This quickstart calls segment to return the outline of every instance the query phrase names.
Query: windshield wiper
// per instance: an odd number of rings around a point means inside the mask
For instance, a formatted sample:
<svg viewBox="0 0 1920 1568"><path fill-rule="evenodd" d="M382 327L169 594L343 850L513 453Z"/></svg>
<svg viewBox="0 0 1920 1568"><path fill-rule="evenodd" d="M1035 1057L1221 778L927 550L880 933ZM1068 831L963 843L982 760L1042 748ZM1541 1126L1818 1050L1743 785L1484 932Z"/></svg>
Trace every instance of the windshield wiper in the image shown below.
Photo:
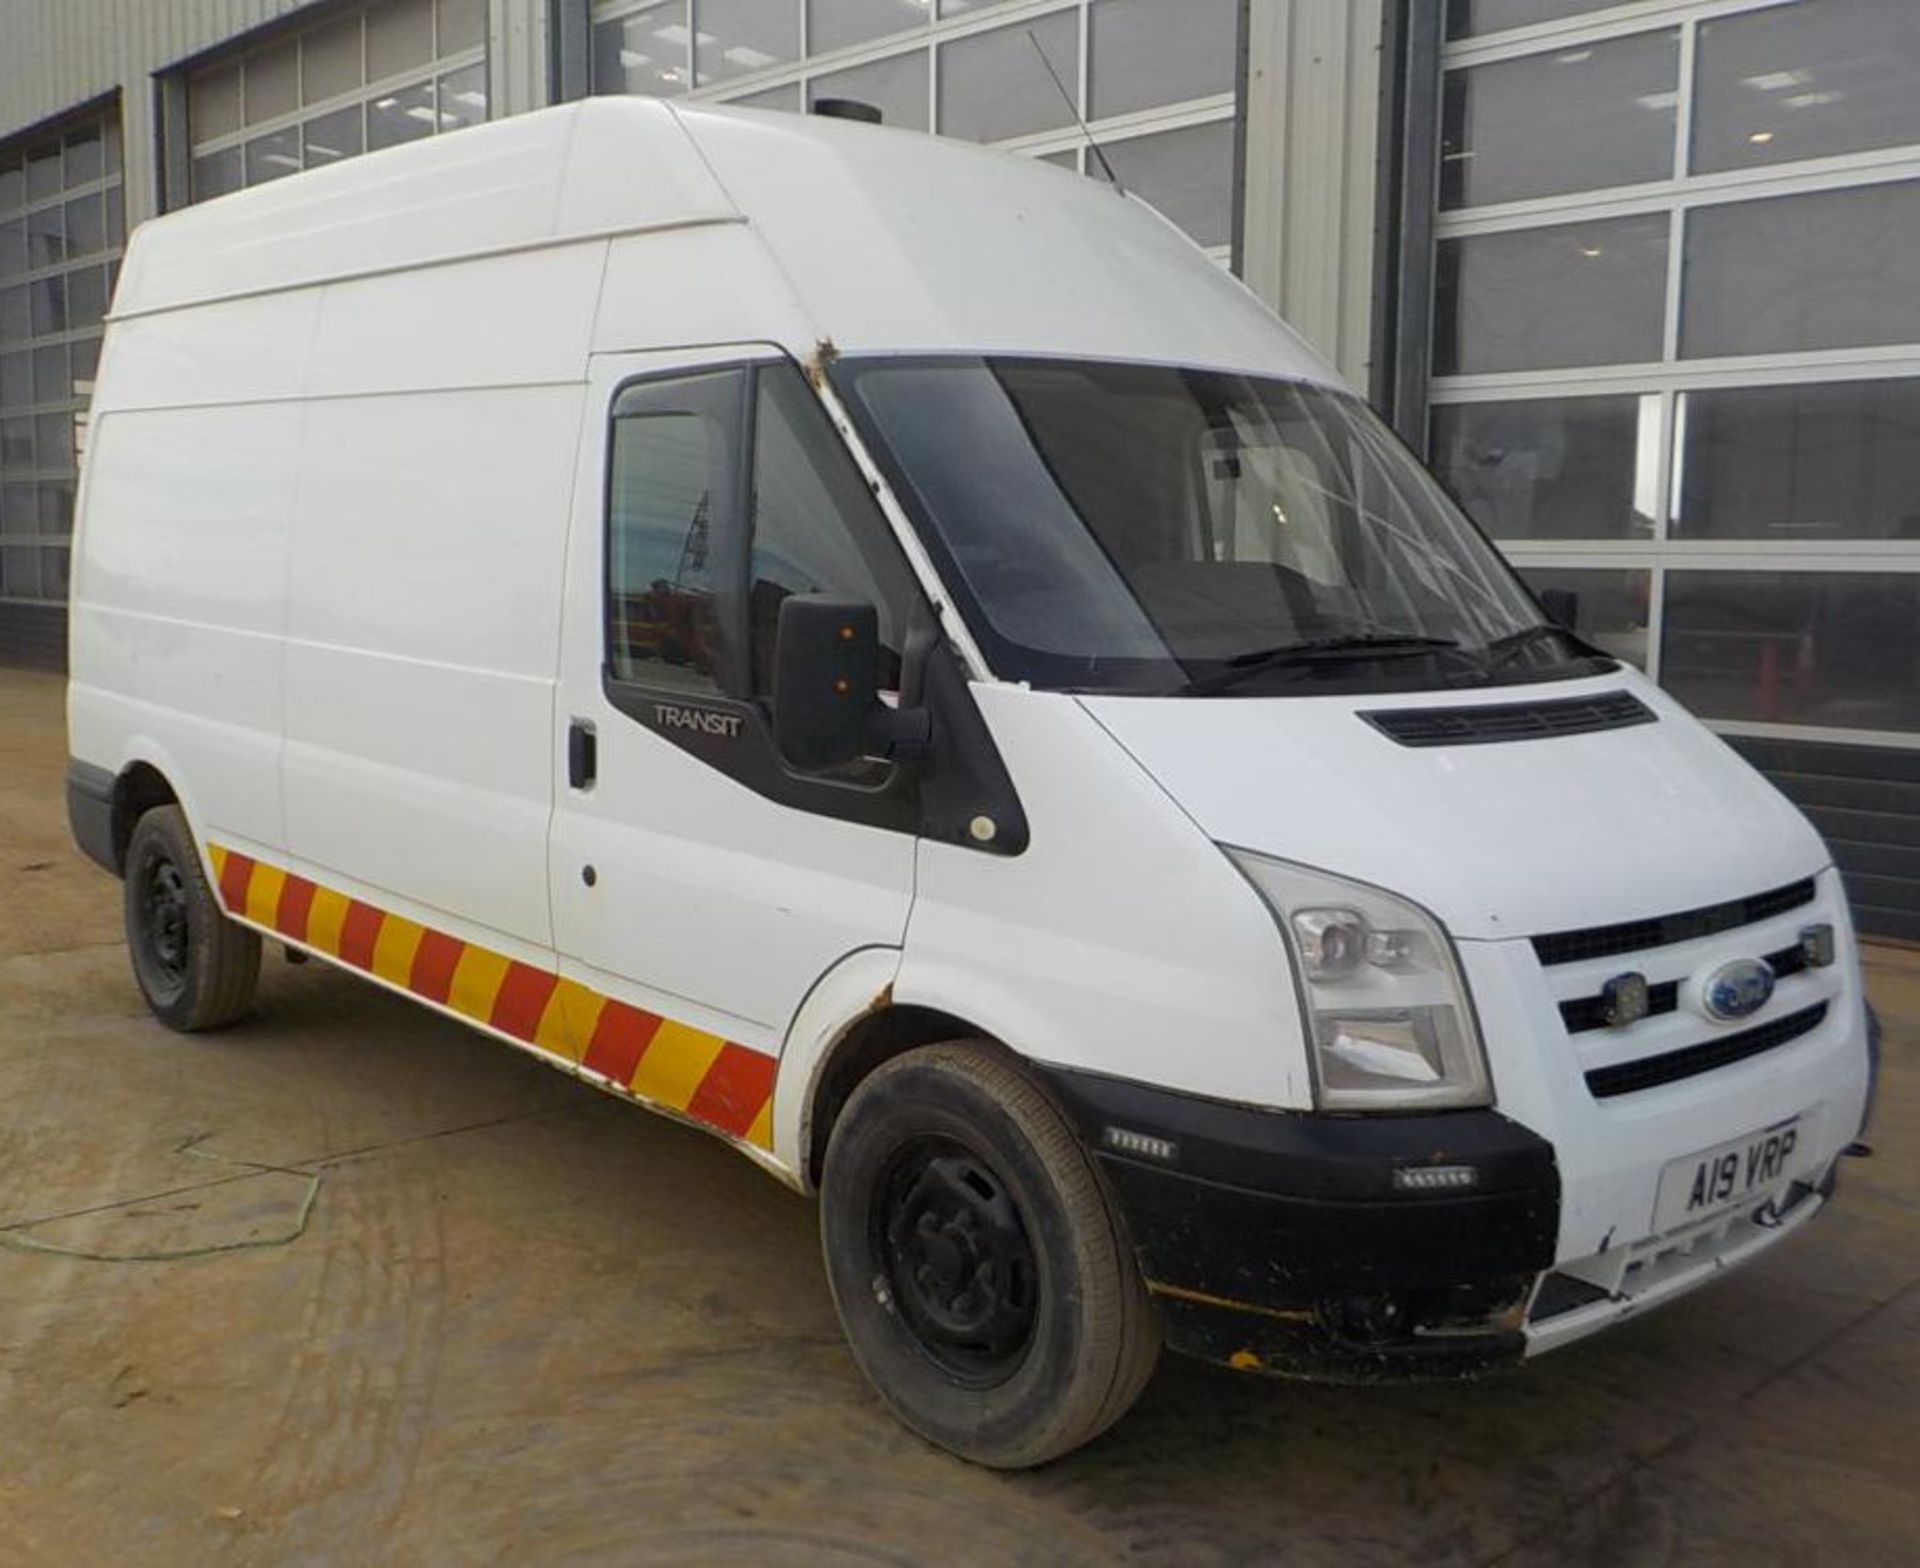
<svg viewBox="0 0 1920 1568"><path fill-rule="evenodd" d="M1193 680L1177 689L1177 695L1209 695L1224 691L1262 672L1290 664L1306 670L1332 663L1426 656L1463 649L1457 639L1408 634L1356 633L1301 640L1250 651L1231 657L1218 672Z"/></svg>
<svg viewBox="0 0 1920 1568"><path fill-rule="evenodd" d="M1534 646L1550 641L1570 650L1577 656L1591 658L1611 658L1567 629L1548 623L1538 623L1488 641L1485 650L1488 660L1486 668L1489 674L1505 668Z"/></svg>

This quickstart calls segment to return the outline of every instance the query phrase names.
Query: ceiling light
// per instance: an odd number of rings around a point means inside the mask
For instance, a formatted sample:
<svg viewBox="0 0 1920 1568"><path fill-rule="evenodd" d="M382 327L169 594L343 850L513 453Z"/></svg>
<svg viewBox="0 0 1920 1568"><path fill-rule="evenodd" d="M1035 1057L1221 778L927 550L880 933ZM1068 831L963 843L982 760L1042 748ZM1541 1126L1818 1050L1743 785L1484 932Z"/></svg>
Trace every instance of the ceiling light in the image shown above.
<svg viewBox="0 0 1920 1568"><path fill-rule="evenodd" d="M1774 133L1770 131L1757 131L1750 134L1748 138L1749 142L1755 145L1766 145L1774 139Z"/></svg>

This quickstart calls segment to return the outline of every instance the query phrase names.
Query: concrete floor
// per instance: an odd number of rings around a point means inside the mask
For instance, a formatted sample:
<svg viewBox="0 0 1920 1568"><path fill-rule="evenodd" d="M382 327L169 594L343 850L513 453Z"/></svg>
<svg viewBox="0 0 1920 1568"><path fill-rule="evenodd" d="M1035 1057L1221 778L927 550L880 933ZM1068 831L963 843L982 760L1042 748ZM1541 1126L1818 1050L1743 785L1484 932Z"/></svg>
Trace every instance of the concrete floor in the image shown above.
<svg viewBox="0 0 1920 1568"><path fill-rule="evenodd" d="M269 961L258 1019L214 1038L177 1038L148 1020L126 969L115 885L71 850L63 821L61 687L52 677L0 673L0 1232L98 1252L162 1251L289 1235L315 1172L311 1223L286 1244L167 1262L102 1263L0 1248L0 1564L1037 1564L1896 1563L1920 1562L1920 963L1884 954L1872 978L1891 1027L1874 1160L1853 1163L1834 1211L1736 1279L1519 1373L1469 1386L1352 1390L1251 1381L1169 1358L1134 1414L1102 1442L1038 1474L1006 1478L967 1468L911 1439L880 1410L843 1350L821 1273L811 1209L716 1142L610 1102L506 1049L327 967Z"/></svg>

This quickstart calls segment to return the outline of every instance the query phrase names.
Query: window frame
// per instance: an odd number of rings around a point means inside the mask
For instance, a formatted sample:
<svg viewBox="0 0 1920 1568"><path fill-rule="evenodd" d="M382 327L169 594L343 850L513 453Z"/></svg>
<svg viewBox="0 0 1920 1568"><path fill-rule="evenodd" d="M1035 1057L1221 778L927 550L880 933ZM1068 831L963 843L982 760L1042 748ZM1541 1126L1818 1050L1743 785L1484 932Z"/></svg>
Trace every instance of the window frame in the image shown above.
<svg viewBox="0 0 1920 1568"><path fill-rule="evenodd" d="M753 692L749 582L754 532L752 514L760 377L769 368L790 371L811 401L820 403L795 360L774 348L708 363L646 370L616 381L601 414L605 429L598 525L599 658L602 692L609 704L627 718L766 797L817 814L913 834L923 831L919 769L891 762L863 761L831 775L802 774L788 767L773 741L771 695ZM722 511L712 539L718 679L712 692L693 692L616 674L613 662L612 529L616 410L634 395L662 394L652 413L697 412L675 389L700 378L733 383L707 409L731 406L735 434L725 460L733 524ZM904 601L891 607L903 644L903 701L917 699L926 665L940 639L937 616L876 501L871 512L871 540L859 539L860 520L844 519L862 558L872 549L890 553ZM841 440L823 405L823 428Z"/></svg>

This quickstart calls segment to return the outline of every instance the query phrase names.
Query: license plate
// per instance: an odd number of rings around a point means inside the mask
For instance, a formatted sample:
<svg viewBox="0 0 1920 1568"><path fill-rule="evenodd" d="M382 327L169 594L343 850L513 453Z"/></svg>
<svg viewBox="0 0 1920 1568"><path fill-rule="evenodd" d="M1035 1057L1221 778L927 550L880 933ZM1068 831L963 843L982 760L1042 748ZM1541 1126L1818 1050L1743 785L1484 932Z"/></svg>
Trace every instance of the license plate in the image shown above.
<svg viewBox="0 0 1920 1568"><path fill-rule="evenodd" d="M1659 1185L1654 1220L1654 1233L1662 1234L1756 1198L1785 1181L1799 1137L1800 1121L1797 1117L1672 1162L1664 1168Z"/></svg>

